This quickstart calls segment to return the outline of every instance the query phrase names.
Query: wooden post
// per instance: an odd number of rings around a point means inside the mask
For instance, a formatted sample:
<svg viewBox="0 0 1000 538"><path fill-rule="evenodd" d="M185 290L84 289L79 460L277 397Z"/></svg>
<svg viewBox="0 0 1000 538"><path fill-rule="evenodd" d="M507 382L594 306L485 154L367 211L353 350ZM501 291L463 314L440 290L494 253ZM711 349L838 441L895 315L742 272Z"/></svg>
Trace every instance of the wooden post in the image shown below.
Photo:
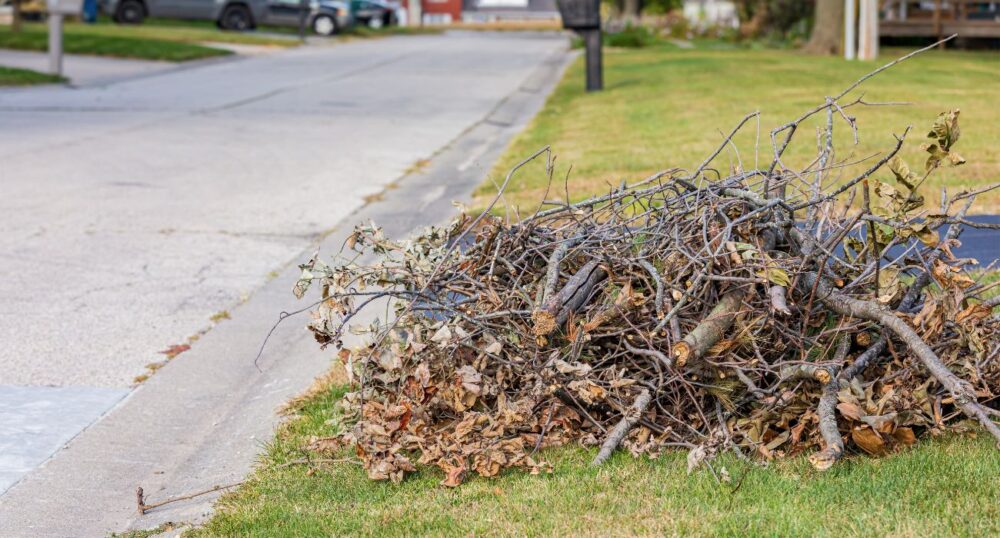
<svg viewBox="0 0 1000 538"><path fill-rule="evenodd" d="M876 59L878 55L879 37L878 27L879 23L878 0L860 0L859 27L859 40L858 57L862 60L872 60Z"/></svg>
<svg viewBox="0 0 1000 538"><path fill-rule="evenodd" d="M942 24L941 15L942 4L941 0L935 0L935 5L934 9L933 20L934 32L937 40L941 39L942 28ZM943 44L939 46L943 49Z"/></svg>

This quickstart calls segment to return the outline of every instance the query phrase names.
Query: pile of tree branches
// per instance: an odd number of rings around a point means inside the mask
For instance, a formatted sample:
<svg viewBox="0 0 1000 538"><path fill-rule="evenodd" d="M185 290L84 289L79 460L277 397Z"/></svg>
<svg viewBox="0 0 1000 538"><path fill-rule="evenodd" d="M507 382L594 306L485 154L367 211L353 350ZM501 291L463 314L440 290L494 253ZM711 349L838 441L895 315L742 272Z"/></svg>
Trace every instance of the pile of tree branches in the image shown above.
<svg viewBox="0 0 1000 538"><path fill-rule="evenodd" d="M486 211L404 241L391 241L374 225L358 226L344 248L353 258L332 267L315 258L305 265L295 291L300 298L312 283L323 289L309 326L321 344L341 346L347 328L368 334L368 346L339 350L355 388L343 401L352 429L321 445L353 444L371 478L399 480L421 463L443 468L447 485L458 485L470 473L491 477L507 467L544 470L539 449L574 442L600 447L595 465L619 448L653 456L670 447L685 447L694 466L726 450L753 461L806 452L816 469L827 469L851 449L879 455L974 420L1000 441L1000 429L993 421L1000 382L1000 323L980 276L953 254L977 191L926 197L919 187L935 170L964 163L954 148L960 137L958 110L941 113L925 138L925 161L911 168L900 157L907 133L882 154L870 158L856 177L836 178L847 163L833 152L833 128L841 124L856 135L851 109L868 103L845 97L871 74L771 133L772 153L764 166L748 169L737 165L723 175L710 165L756 114L748 115L701 165L690 171L671 169L578 203L544 202L531 217L510 223ZM782 157L804 121L820 118L819 153L807 167L795 170ZM393 314L363 327L351 326L358 312L381 304ZM525 162L545 158L551 178L551 155L546 148L511 171L501 188ZM359 263L362 254L374 254L374 262Z"/></svg>

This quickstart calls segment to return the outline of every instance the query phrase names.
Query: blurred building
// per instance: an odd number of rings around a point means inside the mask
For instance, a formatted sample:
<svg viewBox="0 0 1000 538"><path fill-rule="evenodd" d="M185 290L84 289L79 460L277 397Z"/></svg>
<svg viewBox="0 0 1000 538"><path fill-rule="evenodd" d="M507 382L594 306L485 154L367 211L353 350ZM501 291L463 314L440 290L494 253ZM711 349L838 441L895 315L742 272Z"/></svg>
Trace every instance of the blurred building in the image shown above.
<svg viewBox="0 0 1000 538"><path fill-rule="evenodd" d="M491 22L507 20L521 20L558 19L559 15L555 0L463 0L463 20L469 22Z"/></svg>
<svg viewBox="0 0 1000 538"><path fill-rule="evenodd" d="M711 27L730 27L735 28L739 27L739 17L734 2L727 0L683 0L683 15L695 28L704 29Z"/></svg>

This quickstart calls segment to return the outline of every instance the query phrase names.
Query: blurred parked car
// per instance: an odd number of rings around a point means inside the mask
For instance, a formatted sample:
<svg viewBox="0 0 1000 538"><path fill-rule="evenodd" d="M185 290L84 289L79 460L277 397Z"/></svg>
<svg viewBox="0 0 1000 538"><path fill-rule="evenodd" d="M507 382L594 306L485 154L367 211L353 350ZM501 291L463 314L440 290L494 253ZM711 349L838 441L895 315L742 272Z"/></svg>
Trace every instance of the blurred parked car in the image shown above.
<svg viewBox="0 0 1000 538"><path fill-rule="evenodd" d="M351 0L351 5L352 15L356 23L366 25L373 29L378 29L383 27L397 24L396 15L396 9L392 6L384 2L377 0Z"/></svg>
<svg viewBox="0 0 1000 538"><path fill-rule="evenodd" d="M300 0L100 0L102 11L108 14L117 22L123 24L141 24L146 17L160 17L193 20L214 20L221 29L240 31L250 30L259 25L298 27L303 6ZM322 35L332 35L353 24L349 6L344 0L308 0L306 23L316 33Z"/></svg>
<svg viewBox="0 0 1000 538"><path fill-rule="evenodd" d="M20 9L22 20L29 21L39 21L44 20L47 10L47 6L45 0L23 0L20 5ZM11 13L12 2L9 0L0 0L0 7L9 8L4 10L8 15ZM11 24L7 20L4 24Z"/></svg>

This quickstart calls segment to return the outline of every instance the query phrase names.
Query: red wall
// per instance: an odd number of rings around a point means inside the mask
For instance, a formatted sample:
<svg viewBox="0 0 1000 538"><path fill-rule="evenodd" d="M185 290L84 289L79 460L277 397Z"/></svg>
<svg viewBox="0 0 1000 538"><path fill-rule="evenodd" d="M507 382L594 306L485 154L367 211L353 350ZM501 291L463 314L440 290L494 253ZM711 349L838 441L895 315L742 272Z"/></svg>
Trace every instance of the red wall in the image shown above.
<svg viewBox="0 0 1000 538"><path fill-rule="evenodd" d="M425 14L450 14L453 22L457 22L461 21L462 4L462 0L422 0L422 9ZM404 7L409 7L409 0L403 2Z"/></svg>
<svg viewBox="0 0 1000 538"><path fill-rule="evenodd" d="M451 14L452 20L457 23L461 20L462 0L423 0L423 8L425 13L434 14L442 14L447 13Z"/></svg>

